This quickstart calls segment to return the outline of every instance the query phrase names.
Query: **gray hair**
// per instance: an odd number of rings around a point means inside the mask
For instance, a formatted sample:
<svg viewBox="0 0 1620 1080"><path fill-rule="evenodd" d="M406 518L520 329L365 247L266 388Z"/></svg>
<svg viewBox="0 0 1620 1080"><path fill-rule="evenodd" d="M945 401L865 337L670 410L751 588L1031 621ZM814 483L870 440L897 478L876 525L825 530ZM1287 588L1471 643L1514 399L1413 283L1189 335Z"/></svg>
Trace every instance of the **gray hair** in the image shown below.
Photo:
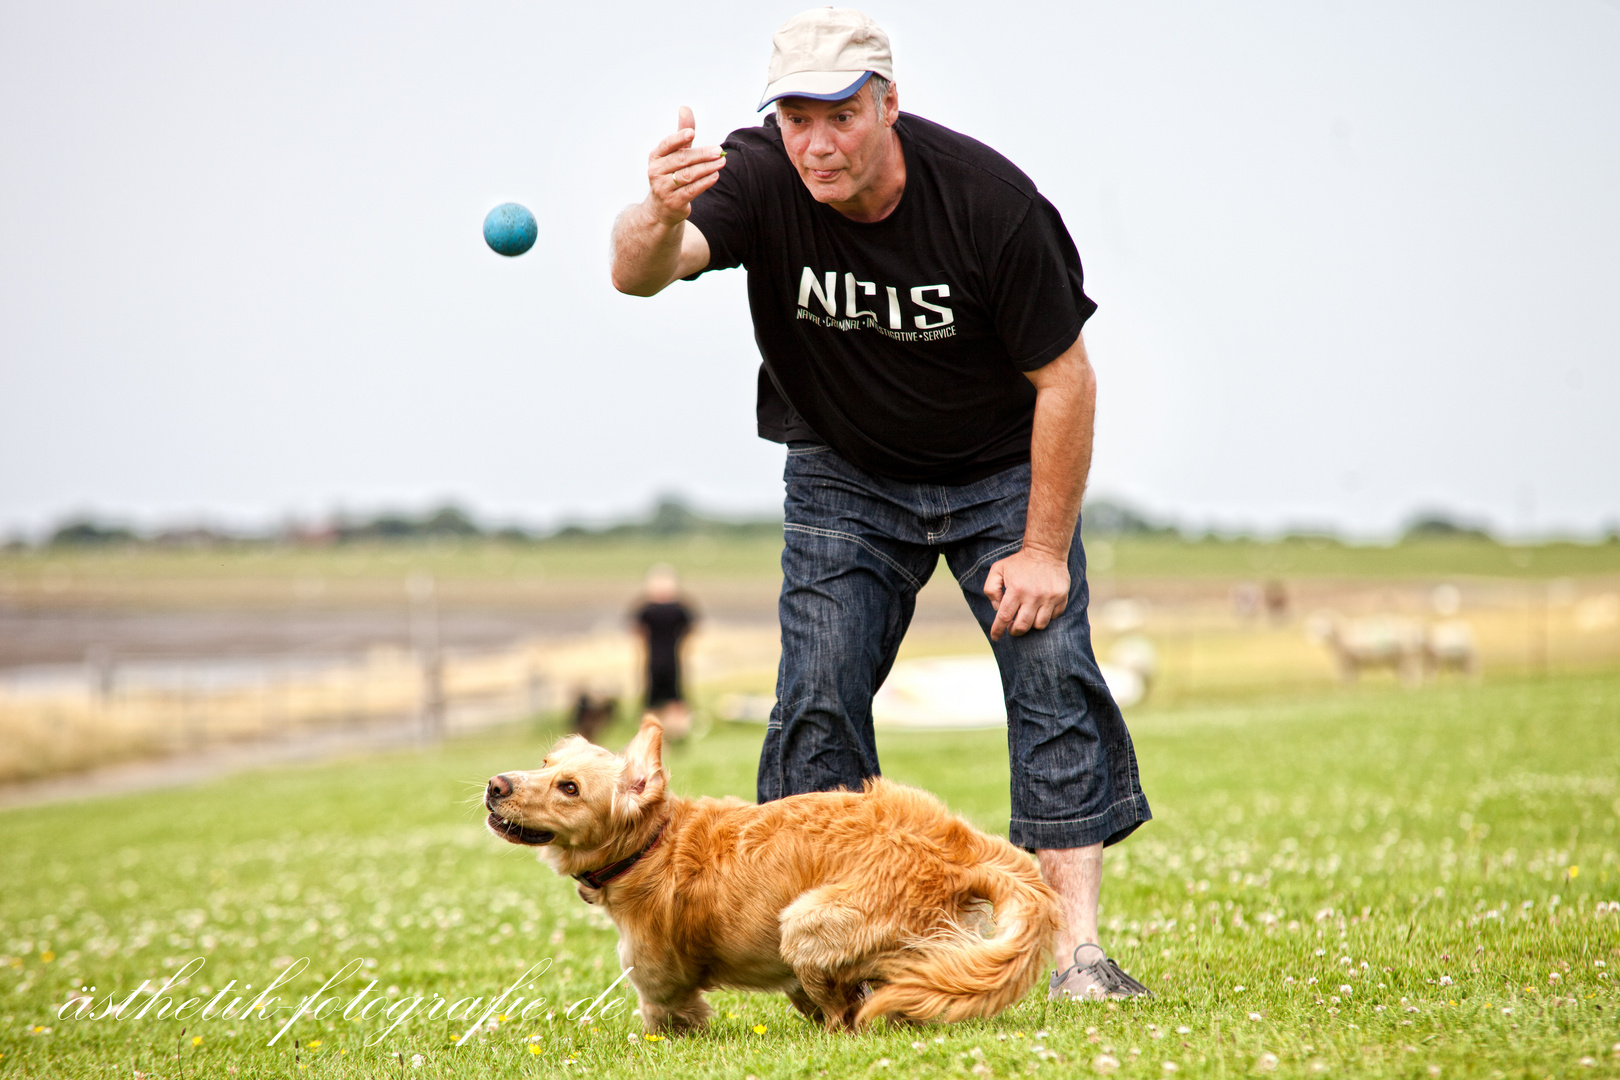
<svg viewBox="0 0 1620 1080"><path fill-rule="evenodd" d="M872 94L872 100L875 108L877 120L881 124L885 117L885 105L889 89L892 84L889 80L873 72L862 87L870 86ZM780 98L776 103L777 116L780 123L782 106Z"/></svg>
<svg viewBox="0 0 1620 1080"><path fill-rule="evenodd" d="M880 75L873 73L866 84L871 88L878 123L883 123L885 116L885 105L889 89L891 85L889 80Z"/></svg>

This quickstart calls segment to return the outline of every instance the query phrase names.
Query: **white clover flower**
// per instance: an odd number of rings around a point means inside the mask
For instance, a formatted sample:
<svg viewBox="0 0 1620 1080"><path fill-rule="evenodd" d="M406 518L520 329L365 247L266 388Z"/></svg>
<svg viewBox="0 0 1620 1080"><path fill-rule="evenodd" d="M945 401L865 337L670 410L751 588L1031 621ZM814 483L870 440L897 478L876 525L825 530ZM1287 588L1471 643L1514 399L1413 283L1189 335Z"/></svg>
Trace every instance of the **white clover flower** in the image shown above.
<svg viewBox="0 0 1620 1080"><path fill-rule="evenodd" d="M1448 986L1453 985L1453 979L1448 975L1442 975L1439 980L1439 985L1444 986Z"/></svg>
<svg viewBox="0 0 1620 1080"><path fill-rule="evenodd" d="M1350 996L1354 989L1348 984L1341 984L1338 988L1339 993L1346 996Z"/></svg>

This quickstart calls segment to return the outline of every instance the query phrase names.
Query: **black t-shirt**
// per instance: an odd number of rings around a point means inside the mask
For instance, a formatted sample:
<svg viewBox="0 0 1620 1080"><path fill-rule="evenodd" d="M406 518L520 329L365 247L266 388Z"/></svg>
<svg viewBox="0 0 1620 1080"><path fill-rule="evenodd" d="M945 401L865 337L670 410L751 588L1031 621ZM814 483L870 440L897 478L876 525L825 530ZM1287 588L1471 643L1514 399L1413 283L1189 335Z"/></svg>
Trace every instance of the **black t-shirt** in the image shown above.
<svg viewBox="0 0 1620 1080"><path fill-rule="evenodd" d="M645 603L636 614L635 620L646 631L648 668L652 671L673 673L678 670L678 650L681 642L693 625L693 618L687 607L679 601Z"/></svg>
<svg viewBox="0 0 1620 1080"><path fill-rule="evenodd" d="M858 223L812 198L784 150L774 115L762 127L735 130L724 143L729 157L716 185L693 201L691 219L710 244L711 260L704 272L744 265L761 365L758 404L759 434L772 441L808 440L825 443L862 468L897 480L953 484L969 483L1029 460L1035 392L1024 373L1041 367L1071 347L1096 305L1084 294L1081 261L1058 212L1019 169L984 144L914 115L902 114L896 123L908 176L900 205L880 223Z"/></svg>

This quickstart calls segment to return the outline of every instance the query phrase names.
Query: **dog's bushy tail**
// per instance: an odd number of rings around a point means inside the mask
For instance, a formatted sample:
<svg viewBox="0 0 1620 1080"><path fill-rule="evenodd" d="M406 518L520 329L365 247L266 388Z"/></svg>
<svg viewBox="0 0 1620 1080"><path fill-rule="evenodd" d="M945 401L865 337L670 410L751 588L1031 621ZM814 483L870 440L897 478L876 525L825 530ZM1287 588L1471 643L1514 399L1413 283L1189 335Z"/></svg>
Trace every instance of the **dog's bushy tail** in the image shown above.
<svg viewBox="0 0 1620 1080"><path fill-rule="evenodd" d="M861 1006L854 1025L859 1028L880 1016L915 1021L935 1019L947 1022L994 1015L1019 1000L1042 974L1047 950L1063 924L1057 899L1029 858L1010 845L984 838L980 858L968 871L957 905L968 910L976 902L989 902L994 911L994 934L988 937L957 919L947 928L923 938L884 964L879 983Z"/></svg>

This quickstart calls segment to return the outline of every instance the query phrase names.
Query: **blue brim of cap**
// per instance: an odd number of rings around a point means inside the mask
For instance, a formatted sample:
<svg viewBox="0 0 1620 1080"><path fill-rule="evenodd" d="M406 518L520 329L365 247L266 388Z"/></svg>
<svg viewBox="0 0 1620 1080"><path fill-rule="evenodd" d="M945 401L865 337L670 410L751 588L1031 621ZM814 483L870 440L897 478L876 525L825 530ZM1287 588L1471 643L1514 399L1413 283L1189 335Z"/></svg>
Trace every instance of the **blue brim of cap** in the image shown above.
<svg viewBox="0 0 1620 1080"><path fill-rule="evenodd" d="M821 101L842 101L853 96L869 80L873 73L868 71L862 73L855 81L845 88L833 92L817 93L806 92L791 88L772 93L771 87L767 87L765 96L755 111L760 111L777 100L790 97ZM778 82L788 82L790 76Z"/></svg>

